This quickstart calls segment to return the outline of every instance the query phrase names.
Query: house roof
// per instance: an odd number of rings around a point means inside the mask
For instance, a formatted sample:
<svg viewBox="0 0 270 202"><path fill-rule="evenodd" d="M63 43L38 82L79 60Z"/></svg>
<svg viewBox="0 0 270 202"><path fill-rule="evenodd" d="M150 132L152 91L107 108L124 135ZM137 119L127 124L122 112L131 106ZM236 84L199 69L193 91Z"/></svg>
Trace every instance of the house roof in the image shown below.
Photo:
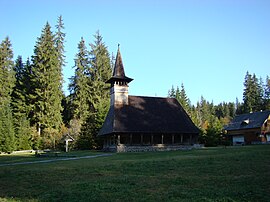
<svg viewBox="0 0 270 202"><path fill-rule="evenodd" d="M134 79L128 78L130 77L125 76L124 66L122 60L121 54L120 51L119 46L118 44L118 49L116 59L114 68L113 75L107 82L106 80L106 83L110 83L112 84L116 81L123 81L128 82L128 83L132 81Z"/></svg>
<svg viewBox="0 0 270 202"><path fill-rule="evenodd" d="M170 133L199 133L199 130L193 123L182 107L176 99L172 98L142 97L144 96L128 96L129 105L119 105L111 106L108 113L104 123L100 131L99 130L99 135L105 135L115 133L146 133L150 134L157 133L163 134Z"/></svg>
<svg viewBox="0 0 270 202"><path fill-rule="evenodd" d="M74 139L71 135L67 133L67 134L64 135L61 140L64 141L74 141Z"/></svg>
<svg viewBox="0 0 270 202"><path fill-rule="evenodd" d="M263 124L270 114L270 111L261 111L263 112L258 112L243 114L236 116L224 129L228 131L235 130L239 130L256 128L260 128Z"/></svg>

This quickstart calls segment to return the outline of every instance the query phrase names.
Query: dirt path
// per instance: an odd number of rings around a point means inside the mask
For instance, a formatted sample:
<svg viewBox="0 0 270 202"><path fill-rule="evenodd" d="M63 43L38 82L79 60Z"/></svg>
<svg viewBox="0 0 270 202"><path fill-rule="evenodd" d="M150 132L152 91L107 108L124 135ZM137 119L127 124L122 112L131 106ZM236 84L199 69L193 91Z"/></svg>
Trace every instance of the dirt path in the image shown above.
<svg viewBox="0 0 270 202"><path fill-rule="evenodd" d="M114 155L112 154L97 154L99 155L86 156L78 157L64 158L60 158L44 160L36 161L22 162L10 163L4 164L0 164L0 167L8 166L21 165L35 164L42 163L48 163L60 161L68 161L72 160L87 159L100 157L104 157Z"/></svg>

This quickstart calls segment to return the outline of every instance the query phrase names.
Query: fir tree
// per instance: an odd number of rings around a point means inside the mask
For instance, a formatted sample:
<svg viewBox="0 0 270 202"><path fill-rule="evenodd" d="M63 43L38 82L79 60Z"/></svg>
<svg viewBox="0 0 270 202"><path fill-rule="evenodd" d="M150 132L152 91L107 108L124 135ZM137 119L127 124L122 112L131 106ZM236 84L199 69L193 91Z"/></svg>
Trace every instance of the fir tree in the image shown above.
<svg viewBox="0 0 270 202"><path fill-rule="evenodd" d="M85 44L83 37L82 37L78 45L78 52L75 57L74 62L75 60L75 74L71 79L70 77L70 82L69 86L70 94L67 98L67 103L66 107L69 107L70 114L70 118L69 125L71 134L77 142L76 144L81 146L77 140L79 135L81 131L81 126L85 124L90 113L90 92L89 94L90 85L89 87L91 76L90 68L89 53ZM67 113L67 110L64 111ZM80 140L83 142L85 141Z"/></svg>
<svg viewBox="0 0 270 202"><path fill-rule="evenodd" d="M12 98L12 104L13 112L16 117L19 117L29 113L29 103L27 103L26 98L28 93L29 93L28 89L29 90L27 85L29 84L30 80L28 80L28 76L29 76L24 64L23 65L22 57L20 56L18 56L17 60L16 58L14 69L16 81L15 80L15 85L13 89Z"/></svg>
<svg viewBox="0 0 270 202"><path fill-rule="evenodd" d="M0 82L1 86L0 93L0 103L1 103L5 102L10 103L12 90L14 85L15 77L14 79L13 65L14 67L13 59L13 55L12 46L10 41L8 37L6 37L2 42L0 45Z"/></svg>
<svg viewBox="0 0 270 202"><path fill-rule="evenodd" d="M262 109L263 99L263 88L260 84L255 74L253 74L253 76L247 72L245 78L244 84L243 101L243 107L244 113L247 113L255 111L259 111Z"/></svg>
<svg viewBox="0 0 270 202"><path fill-rule="evenodd" d="M65 29L62 17L62 15L61 14L58 18L56 27L55 42L56 47L57 51L57 54L59 63L59 74L62 75L62 70L65 65L65 54L64 56L65 51L65 47L64 45L66 33L63 32L64 28Z"/></svg>
<svg viewBox="0 0 270 202"><path fill-rule="evenodd" d="M14 133L12 113L10 103L11 105L11 97L12 91L14 84L15 78L14 80L13 64L14 66L13 59L13 55L12 46L10 41L8 37L6 37L2 42L0 45L0 87L1 85L0 92L0 151L9 152L13 151L15 148L14 137Z"/></svg>
<svg viewBox="0 0 270 202"><path fill-rule="evenodd" d="M98 30L94 36L95 42L90 44L91 49L90 54L90 59L91 69L90 74L91 76L89 85L90 95L90 113L87 120L86 124L83 125L80 137L80 140L83 140L89 143L89 147L95 147L99 145L96 139L97 134L103 123L107 112L109 108L109 89L105 82L111 77L112 71L109 53L101 35Z"/></svg>
<svg viewBox="0 0 270 202"><path fill-rule="evenodd" d="M0 151L7 152L12 152L15 148L15 136L14 132L12 115L11 108L8 104L2 104L0 108Z"/></svg>
<svg viewBox="0 0 270 202"><path fill-rule="evenodd" d="M181 85L181 91L177 85L176 89L176 91L173 85L172 87L168 92L168 97L173 98L175 98L181 105L188 114L191 115L191 104L189 99L186 94L183 82Z"/></svg>
<svg viewBox="0 0 270 202"><path fill-rule="evenodd" d="M244 88L243 96L244 106L244 110L246 113L251 112L253 108L253 104L254 102L252 94L253 92L252 76L247 72L245 77L244 84L245 90Z"/></svg>
<svg viewBox="0 0 270 202"><path fill-rule="evenodd" d="M42 31L41 37L38 38L34 51L34 55L32 58L33 66L32 70L33 76L31 81L33 85L33 97L35 101L34 104L34 114L33 116L35 125L37 126L37 130L39 134L42 134L44 142L48 145L50 140L53 142L55 138L53 137L60 129L62 122L61 112L62 108L61 106L62 94L61 85L62 87L62 77L61 73L59 69L59 55L55 43L55 39L50 26L48 22Z"/></svg>
<svg viewBox="0 0 270 202"><path fill-rule="evenodd" d="M191 110L190 107L190 101L186 94L185 87L184 89L184 85L182 82L181 87L181 89L178 101L179 101L182 106L189 115Z"/></svg>
<svg viewBox="0 0 270 202"><path fill-rule="evenodd" d="M70 80L69 91L70 89L70 95L72 103L72 110L73 118L80 120L81 124L86 121L87 116L88 118L90 108L89 107L89 92L90 86L89 86L91 78L90 66L89 55L83 38L81 38L81 40L78 45L78 53L76 54L75 63L75 76L73 76Z"/></svg>
<svg viewBox="0 0 270 202"><path fill-rule="evenodd" d="M30 110L30 106L28 102L29 89L28 87L29 83L28 74L28 63L26 66L23 64L22 57L20 56L19 55L15 63L14 69L16 81L12 95L12 104L14 123L15 132L16 140L16 146L18 150L29 149L31 148L31 133L30 122L28 118L28 117Z"/></svg>
<svg viewBox="0 0 270 202"><path fill-rule="evenodd" d="M168 92L168 97L171 98L176 98L176 92L174 86L172 86L170 90Z"/></svg>

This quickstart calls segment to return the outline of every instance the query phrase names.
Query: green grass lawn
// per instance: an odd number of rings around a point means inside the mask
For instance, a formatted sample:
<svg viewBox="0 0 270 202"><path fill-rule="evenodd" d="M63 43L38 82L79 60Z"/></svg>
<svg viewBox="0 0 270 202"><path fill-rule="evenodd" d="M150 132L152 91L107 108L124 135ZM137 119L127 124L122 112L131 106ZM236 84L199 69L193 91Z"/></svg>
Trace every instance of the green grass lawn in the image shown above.
<svg viewBox="0 0 270 202"><path fill-rule="evenodd" d="M126 153L116 154L112 156L89 159L85 159L26 165L20 165L0 167L0 201L121 201L233 201L270 201L270 145L262 145L258 146L249 146L222 148L211 148L188 151L158 152L138 153ZM5 163L35 160L40 158L33 157L33 153L25 156L17 155L0 155L0 164ZM99 154L87 151L71 153L73 155L84 156Z"/></svg>

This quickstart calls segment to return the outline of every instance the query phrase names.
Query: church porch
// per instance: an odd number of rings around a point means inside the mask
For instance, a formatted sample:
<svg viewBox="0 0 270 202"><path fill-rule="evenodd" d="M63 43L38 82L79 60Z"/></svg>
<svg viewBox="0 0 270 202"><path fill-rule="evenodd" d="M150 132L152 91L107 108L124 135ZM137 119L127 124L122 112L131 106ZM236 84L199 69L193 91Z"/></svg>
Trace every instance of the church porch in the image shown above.
<svg viewBox="0 0 270 202"><path fill-rule="evenodd" d="M104 143L103 147L105 151L122 152L147 151L156 151L173 150L177 150L190 149L198 146L197 141L197 136L193 134L140 134L134 133L136 134L116 134L104 137Z"/></svg>

